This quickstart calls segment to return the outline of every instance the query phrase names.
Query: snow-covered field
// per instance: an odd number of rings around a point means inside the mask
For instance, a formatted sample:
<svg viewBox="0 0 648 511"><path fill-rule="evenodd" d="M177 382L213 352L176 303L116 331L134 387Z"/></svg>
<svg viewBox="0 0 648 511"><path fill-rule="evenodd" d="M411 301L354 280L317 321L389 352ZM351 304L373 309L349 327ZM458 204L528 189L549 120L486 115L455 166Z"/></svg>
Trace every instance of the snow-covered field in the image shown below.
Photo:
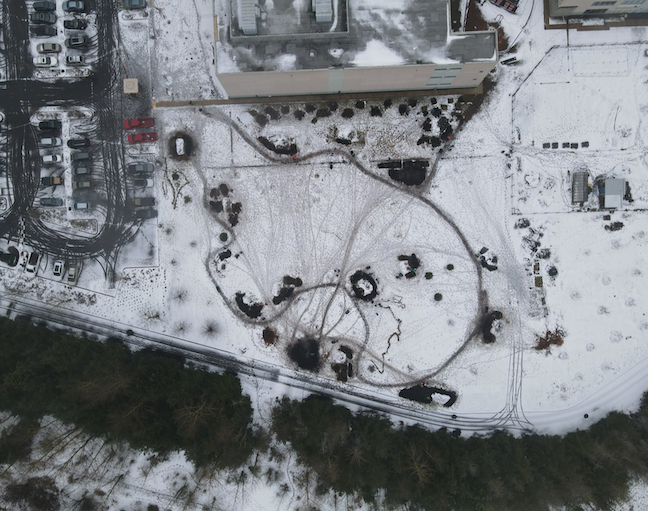
<svg viewBox="0 0 648 511"><path fill-rule="evenodd" d="M336 380L330 364L352 361L339 347L344 345L353 351L354 376L345 384L398 401L398 390L421 380L459 393L450 413L478 417L503 417L500 426L527 427L552 434L585 427L611 410L634 410L648 380L648 336L646 268L648 177L645 156L646 79L648 38L644 27L578 32L544 31L540 2L522 2L516 16L488 4L482 6L487 20L503 15L502 23L519 63L495 71L495 85L480 110L441 150L417 142L422 135L439 136L438 120L429 113L436 107L458 128L452 113L459 97L422 98L398 112L407 99L393 97L393 104L340 102L327 118L308 113L299 121L294 114L307 109L303 102L272 106L276 114L263 113L267 105L194 106L154 109L160 138L155 156L158 219L146 221L137 237L121 252L115 289L108 288L99 269L84 272L75 291L52 279L51 264L31 281L21 269L0 268L4 296L39 301L54 310L75 311L118 326L160 333L295 370L286 350L296 339L320 338L321 376ZM153 97L156 101L209 99L222 95L214 75L211 4L206 0L184 3L159 0L146 20L120 18L122 41L141 40L143 25L149 24ZM631 186L633 202L624 201L623 211L601 211L594 193L582 208L571 204L571 174L586 169L591 177L623 177ZM385 159L429 159L435 174L418 190L394 182L377 164ZM486 344L471 336L481 291L488 306L504 316L494 323L495 344ZM350 277L360 270L377 281L378 296L369 301L354 299ZM180 133L194 144L189 159L171 158L168 143ZM234 502L229 509L283 509L281 500L263 507L264 495ZM302 279L291 300L274 303L286 276ZM259 393L257 406L286 390L247 382L246 387ZM560 328L564 343L536 351L538 337ZM281 147L297 146L296 159L264 149L259 136ZM421 261L414 278L406 278L407 263L397 258L413 254ZM482 269L481 280L474 261L481 249L497 270ZM279 337L273 345L263 341L263 330L269 326ZM644 490L633 487L633 500L640 509ZM241 309L259 304L258 318L249 317ZM422 130L426 117L432 120L430 133ZM613 221L624 224L620 230L607 230ZM352 109L353 117L342 117L343 109Z"/></svg>

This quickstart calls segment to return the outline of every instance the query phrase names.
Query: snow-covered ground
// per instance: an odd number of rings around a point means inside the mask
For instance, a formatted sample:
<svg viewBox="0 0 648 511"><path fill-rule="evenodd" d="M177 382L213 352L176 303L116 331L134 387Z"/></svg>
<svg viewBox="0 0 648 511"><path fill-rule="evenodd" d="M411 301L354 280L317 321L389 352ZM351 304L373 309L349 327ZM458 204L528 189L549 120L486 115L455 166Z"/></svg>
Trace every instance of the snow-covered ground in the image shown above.
<svg viewBox="0 0 648 511"><path fill-rule="evenodd" d="M576 32L544 30L541 2L522 2L516 16L487 3L482 7L487 20L503 15L502 24L519 62L513 67L500 66L493 77L496 83L480 110L441 151L419 141L421 135L439 136L438 120L428 113L435 107L457 127L454 96L421 99L399 112L406 99L394 97L392 107L374 101L359 109L354 102L340 102L330 116L295 118L295 111L307 112L305 102L271 106L276 113L263 113L267 105L199 106L154 109L161 141L155 146L157 219L145 221L139 235L122 251L116 288L108 288L100 271L84 271L74 291L51 278L51 264L31 281L21 269L0 268L4 295L39 300L51 308L78 312L118 325L156 332L281 366L296 368L285 352L294 339L321 336L322 377L336 380L330 364L348 361L339 345L352 348L355 374L346 384L399 402L398 389L422 379L459 393L451 414L503 418L499 425L522 426L554 434L585 427L611 410L633 411L646 387L648 368L645 210L648 199L644 117L648 100L645 88L648 40L645 27ZM142 40L142 25L148 24L152 94L155 101L209 99L222 95L214 74L211 4L206 0L195 0L189 4L159 0L147 18L133 21L120 16L121 41ZM587 168L591 185L596 177L620 177L629 181L634 201L615 212L599 211L594 197L582 207L571 204L571 174ZM504 316L494 324L496 343L465 342L474 326L480 283L474 260L482 247L491 264L497 255L497 271L482 270L481 286L488 307ZM435 172L420 193L391 180L377 162L403 158L429 159ZM378 295L370 302L351 299L350 277L360 269L378 280ZM233 504L226 509L282 509L285 501L274 501L259 488L260 495ZM245 383L252 394L258 391L257 413L285 389ZM286 275L303 280L291 301L273 304ZM189 159L172 158L168 150L179 133L193 142ZM563 344L536 351L537 338L557 329L562 330ZM400 278L408 269L398 256L415 254L422 264L413 279ZM279 146L296 145L296 159L264 149L259 136ZM246 317L236 299L238 292L246 305L263 304L259 319ZM636 508L645 507L645 491L639 485L631 490ZM266 325L279 335L271 346L261 336ZM424 133L425 106L432 131ZM620 230L605 229L613 222L624 223ZM341 116L348 107L354 117Z"/></svg>

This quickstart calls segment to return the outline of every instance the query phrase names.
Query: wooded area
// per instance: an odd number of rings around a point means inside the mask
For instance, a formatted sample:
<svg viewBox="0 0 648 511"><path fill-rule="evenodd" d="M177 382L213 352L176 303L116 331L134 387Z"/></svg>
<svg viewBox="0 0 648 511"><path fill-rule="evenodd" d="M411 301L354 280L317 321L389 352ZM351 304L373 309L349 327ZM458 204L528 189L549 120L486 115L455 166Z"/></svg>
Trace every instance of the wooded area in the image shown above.
<svg viewBox="0 0 648 511"><path fill-rule="evenodd" d="M614 412L587 430L574 432L563 437L532 434L516 438L504 432L497 432L489 436L464 438L457 432L442 430L433 433L417 427L392 428L392 423L385 418L366 412L355 414L322 396L311 396L302 402L285 399L274 409L273 428L279 439L290 442L302 461L318 474L320 487L346 493L358 492L366 501L372 501L380 488L385 488L387 501L394 505L408 502L427 510L494 510L549 510L551 506L565 505L576 511L589 504L602 511L626 497L630 478L648 476L648 400L645 394L640 411L632 416Z"/></svg>
<svg viewBox="0 0 648 511"><path fill-rule="evenodd" d="M198 465L209 463L221 468L241 466L259 444L263 436L251 429L252 408L248 397L243 395L238 377L227 374L221 375L185 366L181 359L148 350L132 352L118 341L98 342L50 330L21 320L15 321L1 318L0 327L0 409L21 417L21 423L0 439L0 463L11 460L29 447L30 431L37 429L37 420L46 415L51 415L64 422L76 425L91 435L105 436L110 440L127 441L133 448L147 448L160 453L185 450L188 457Z"/></svg>

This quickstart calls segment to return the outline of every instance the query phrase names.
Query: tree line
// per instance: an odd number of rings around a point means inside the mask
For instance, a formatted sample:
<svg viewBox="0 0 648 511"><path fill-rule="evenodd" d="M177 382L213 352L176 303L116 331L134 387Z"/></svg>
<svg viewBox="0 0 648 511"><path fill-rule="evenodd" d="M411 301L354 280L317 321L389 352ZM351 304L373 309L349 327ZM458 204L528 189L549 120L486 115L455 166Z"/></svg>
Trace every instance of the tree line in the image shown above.
<svg viewBox="0 0 648 511"><path fill-rule="evenodd" d="M240 466L263 441L263 436L251 427L252 409L250 399L242 394L240 382L235 375L210 373L184 364L182 359L149 350L133 352L118 341L97 342L34 325L27 321L0 318L0 409L21 418L21 423L0 439L0 462L7 462L24 452L40 418L48 415L81 428L88 434L104 436L111 440L126 441L136 449L150 449L161 454L182 449L197 466L212 463L221 468Z"/></svg>
<svg viewBox="0 0 648 511"><path fill-rule="evenodd" d="M584 508L606 510L626 497L631 479L648 477L648 393L635 414L612 413L589 428L562 436L527 434L519 438L500 431L487 436L462 437L459 431L438 430L433 433L416 426L396 427L386 417L368 412L354 413L325 397L313 395L302 401L280 400L274 407L269 429L278 442L289 443L309 472L317 474L318 490L355 494L372 503L380 493L387 507L407 504L409 509L468 511L510 510L545 511L562 505L574 511ZM256 454L268 451L268 434L252 425L252 406L235 375L215 374L185 364L182 359L148 350L133 352L118 341L97 342L20 321L0 318L0 411L8 411L20 421L0 434L0 464L12 463L30 452L32 439L42 417L49 414L92 435L129 443L133 448L148 449L162 454L183 449L197 467L241 468Z"/></svg>

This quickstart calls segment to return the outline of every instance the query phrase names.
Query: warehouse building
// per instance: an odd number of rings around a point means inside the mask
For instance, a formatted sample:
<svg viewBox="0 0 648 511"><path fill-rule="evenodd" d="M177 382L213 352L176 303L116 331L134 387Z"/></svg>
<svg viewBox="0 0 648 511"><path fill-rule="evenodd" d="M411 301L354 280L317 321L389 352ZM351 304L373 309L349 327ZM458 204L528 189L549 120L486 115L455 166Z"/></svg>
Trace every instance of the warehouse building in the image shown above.
<svg viewBox="0 0 648 511"><path fill-rule="evenodd" d="M217 77L230 97L278 96L393 91L470 89L477 87L497 63L497 37L494 31L450 33L449 0L281 0L215 0L215 52Z"/></svg>
<svg viewBox="0 0 648 511"><path fill-rule="evenodd" d="M648 13L648 0L612 0L608 1L592 0L549 0L549 15L553 17L601 16Z"/></svg>

